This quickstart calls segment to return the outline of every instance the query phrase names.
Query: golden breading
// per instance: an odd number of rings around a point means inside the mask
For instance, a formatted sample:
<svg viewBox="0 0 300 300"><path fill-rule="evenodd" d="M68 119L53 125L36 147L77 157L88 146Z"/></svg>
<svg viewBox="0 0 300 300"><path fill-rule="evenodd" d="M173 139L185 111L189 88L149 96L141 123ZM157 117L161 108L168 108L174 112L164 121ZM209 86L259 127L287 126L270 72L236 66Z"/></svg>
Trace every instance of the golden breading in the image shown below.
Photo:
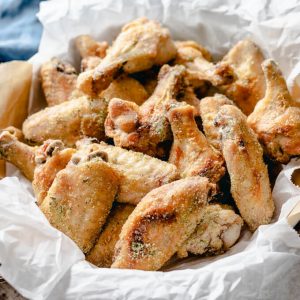
<svg viewBox="0 0 300 300"><path fill-rule="evenodd" d="M171 106L178 104L175 99L182 86L183 75L185 70L183 66L177 66L171 67L165 64L160 71L158 84L152 96L139 107L138 105L121 99L112 99L109 104L108 115L105 124L105 129L106 135L113 138L115 145L148 154L152 156L163 157L165 154L165 149L160 144L171 139L170 125L167 119L167 112Z"/></svg>
<svg viewBox="0 0 300 300"><path fill-rule="evenodd" d="M186 104L185 106L177 107L170 110L169 115L169 120L173 133L174 139L169 158L169 162L176 166L182 177L196 176L196 175L208 177L212 182L218 182L225 173L224 160L219 152L210 145L203 134L198 128L194 118L193 107Z"/></svg>
<svg viewBox="0 0 300 300"><path fill-rule="evenodd" d="M116 244L119 239L119 235L124 224L136 206L125 204L116 204L112 209L108 217L105 225L103 230L100 235L95 245L86 257L88 261L99 267L105 268L109 268L113 261L114 250Z"/></svg>
<svg viewBox="0 0 300 300"><path fill-rule="evenodd" d="M57 140L48 140L42 145L35 155L36 167L34 171L34 176L32 186L39 206L47 195L48 191L52 184L58 172L66 167L72 156L77 150L70 148L65 149L63 143Z"/></svg>
<svg viewBox="0 0 300 300"><path fill-rule="evenodd" d="M31 181L33 179L33 175L35 167L35 155L38 147L32 147L20 141L23 135L21 131L16 128L12 127L8 127L0 132L0 159L3 159L8 162L14 165L23 173L25 177Z"/></svg>
<svg viewBox="0 0 300 300"><path fill-rule="evenodd" d="M82 58L81 63L81 64L80 68L81 72L89 71L94 69L99 65L102 60L100 57L94 56L90 56Z"/></svg>
<svg viewBox="0 0 300 300"><path fill-rule="evenodd" d="M253 131L247 125L246 117L237 107L230 105L225 105L221 107L215 119L215 124L220 128L222 139L222 150L230 177L231 185L231 193L242 217L249 227L250 231L255 231L259 225L268 224L271 220L274 210L274 203L272 198L270 184L266 165L263 160L263 151Z"/></svg>
<svg viewBox="0 0 300 300"><path fill-rule="evenodd" d="M66 101L70 100L72 92L75 90L76 86L77 77L77 73L75 69L72 65L68 63L64 63L57 58L52 58L51 60L43 64L42 63L40 74L41 76L42 86L48 106L56 105Z"/></svg>
<svg viewBox="0 0 300 300"><path fill-rule="evenodd" d="M209 254L214 255L222 253L227 250L235 244L239 238L243 224L242 218L234 212L230 206L215 204L206 206L203 210L202 217L194 232L183 244L176 254L180 257L186 257L190 253L197 255Z"/></svg>
<svg viewBox="0 0 300 300"><path fill-rule="evenodd" d="M105 222L108 215L117 192L119 179L117 173L95 153L91 153L85 156L75 153L66 168L58 172L45 198L40 207L52 226L61 231L72 239L84 253L87 253L94 245L101 229Z"/></svg>
<svg viewBox="0 0 300 300"><path fill-rule="evenodd" d="M236 103L239 108L248 116L253 110L258 101L263 98L265 91L265 83L261 65L264 59L263 54L256 44L249 40L245 39L237 43L228 53L223 59L222 61L230 65L233 69L236 75L236 80L229 84L223 86L219 86L220 90Z"/></svg>
<svg viewBox="0 0 300 300"><path fill-rule="evenodd" d="M215 189L215 185L210 183L207 178L197 176L183 179L176 181L153 190L146 195L136 207L123 226L120 236L120 240L117 242L114 262L112 268L121 268L147 270L157 270L161 268L176 252L182 244L194 231L201 218L201 213Z"/></svg>
<svg viewBox="0 0 300 300"><path fill-rule="evenodd" d="M96 57L103 58L106 56L106 52L108 47L109 46L107 42L99 42L95 40L89 35L79 35L75 40L75 44L82 58L91 57Z"/></svg>
<svg viewBox="0 0 300 300"><path fill-rule="evenodd" d="M122 71L126 73L134 73L149 69L154 65L162 65L175 57L176 53L176 49L170 37L169 31L161 26L158 22L152 21L145 18L141 18L127 24L123 27L121 32L114 42L108 53L95 70L83 73L79 77L77 88L90 95L96 95L108 87L112 80Z"/></svg>
<svg viewBox="0 0 300 300"><path fill-rule="evenodd" d="M153 189L173 181L179 178L179 175L175 166L166 162L160 160L141 153L130 151L114 146L108 145L103 142L99 144L88 144L90 141L83 141L78 144L79 151L81 150L86 152L95 151L97 150L102 152L109 164L118 171L120 176L119 189L117 197L117 201L132 204L136 204L149 192Z"/></svg>
<svg viewBox="0 0 300 300"><path fill-rule="evenodd" d="M220 133L219 128L214 125L214 120L221 107L226 104L233 105L233 102L223 95L219 94L215 94L214 96L201 99L199 106L200 115L202 120L203 129L206 137L210 144L212 144L217 150L221 151L221 137Z"/></svg>
<svg viewBox="0 0 300 300"><path fill-rule="evenodd" d="M187 77L188 81L192 86L196 88L201 87L204 83L204 81L209 81L212 85L217 86L231 83L234 79L234 73L230 65L224 62L220 62L214 65L211 61L212 59L210 54L207 49L193 41L181 41L175 43L177 50L177 55L174 63L184 65L187 70Z"/></svg>
<svg viewBox="0 0 300 300"><path fill-rule="evenodd" d="M82 97L65 102L55 106L44 109L28 117L23 124L23 131L26 139L39 144L48 139L59 139L67 146L74 146L77 140L85 136L91 137L95 137L100 140L105 139L104 128L104 122L107 112L107 102L104 98L98 99L89 99L88 97L82 96Z"/></svg>
<svg viewBox="0 0 300 300"><path fill-rule="evenodd" d="M300 104L292 99L283 76L277 64L271 60L266 60L262 65L266 81L267 87L264 98L258 102L252 114L248 118L247 123L256 133L260 142L263 146L266 152L271 158L283 163L287 163L294 156L300 156Z"/></svg>
<svg viewBox="0 0 300 300"><path fill-rule="evenodd" d="M131 101L137 104L137 105L141 105L148 97L149 96L147 92L143 86L136 80L124 74L125 75L122 75L116 79L110 84L108 88L101 93L101 97L103 97L108 100L110 100L114 98L120 98L123 100Z"/></svg>

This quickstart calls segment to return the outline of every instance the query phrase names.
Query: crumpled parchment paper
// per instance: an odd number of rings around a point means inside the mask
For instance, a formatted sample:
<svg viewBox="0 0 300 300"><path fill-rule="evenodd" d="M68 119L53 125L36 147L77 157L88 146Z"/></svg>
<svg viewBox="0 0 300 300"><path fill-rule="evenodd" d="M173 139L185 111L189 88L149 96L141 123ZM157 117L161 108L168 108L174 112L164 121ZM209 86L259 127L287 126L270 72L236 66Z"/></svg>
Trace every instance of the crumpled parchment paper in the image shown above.
<svg viewBox="0 0 300 300"><path fill-rule="evenodd" d="M276 213L272 224L261 226L252 236L248 230L243 231L240 241L224 255L207 258L191 258L167 267L161 272L147 272L131 270L103 269L97 268L85 261L82 253L70 239L50 226L48 222L35 204L30 184L16 171L0 182L0 274L23 295L31 299L205 299L300 299L300 238L288 223L288 216L293 208L300 203L300 189L291 183L290 178L293 170L300 167L300 161L293 160L279 175L274 188L273 195L276 205ZM300 68L300 7L296 1L223 1L219 0L207 1L136 0L84 1L64 1L55 0L48 2L42 2L38 16L44 26L44 30L39 51L31 60L34 69L33 80L29 109L31 113L43 106L38 77L39 65L53 56L58 56L79 66L79 57L74 48L74 38L80 34L91 34L96 38L112 41L123 24L137 17L144 16L160 20L169 28L174 39L193 39L203 44L219 58L237 41L246 37L253 39L263 50L266 56L274 58L279 64L286 77L294 96L297 96Z"/></svg>

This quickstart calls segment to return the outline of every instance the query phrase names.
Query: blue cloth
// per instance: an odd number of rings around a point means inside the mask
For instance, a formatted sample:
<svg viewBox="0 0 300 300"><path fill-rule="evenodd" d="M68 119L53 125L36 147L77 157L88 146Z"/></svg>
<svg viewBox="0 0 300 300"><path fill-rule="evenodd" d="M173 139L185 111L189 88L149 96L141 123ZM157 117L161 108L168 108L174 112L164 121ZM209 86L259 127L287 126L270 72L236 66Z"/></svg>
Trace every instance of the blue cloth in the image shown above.
<svg viewBox="0 0 300 300"><path fill-rule="evenodd" d="M26 60L32 56L37 51L42 31L42 27L36 16L39 8L39 4L40 0L0 0L0 62L3 62L11 60Z"/></svg>

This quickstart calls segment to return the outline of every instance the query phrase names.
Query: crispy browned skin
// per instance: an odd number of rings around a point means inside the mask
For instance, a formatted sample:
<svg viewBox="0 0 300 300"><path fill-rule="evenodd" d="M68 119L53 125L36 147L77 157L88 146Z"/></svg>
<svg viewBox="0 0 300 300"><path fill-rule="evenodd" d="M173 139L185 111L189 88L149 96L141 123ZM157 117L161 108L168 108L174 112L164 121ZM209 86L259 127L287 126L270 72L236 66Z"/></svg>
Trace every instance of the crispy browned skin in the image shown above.
<svg viewBox="0 0 300 300"><path fill-rule="evenodd" d="M186 257L190 253L197 255L209 254L212 255L223 253L235 244L239 238L243 224L243 219L228 206L216 204L212 204L205 207L203 211L201 220L193 234L186 240L176 254L180 257Z"/></svg>
<svg viewBox="0 0 300 300"><path fill-rule="evenodd" d="M274 210L274 203L272 198L267 168L263 161L263 151L253 131L247 125L246 117L237 107L230 105L225 105L221 107L215 119L215 124L221 129L222 143L222 150L230 177L231 185L231 193L243 219L248 225L251 231L255 231L259 225L270 223Z"/></svg>
<svg viewBox="0 0 300 300"><path fill-rule="evenodd" d="M169 111L169 120L173 133L174 139L169 158L169 162L176 166L182 177L196 176L196 175L208 177L213 182L218 182L225 172L224 160L219 152L210 145L203 134L198 128L194 118L193 107L188 105L177 107Z"/></svg>
<svg viewBox="0 0 300 300"><path fill-rule="evenodd" d="M223 95L219 94L215 94L214 96L201 99L199 106L200 115L202 120L203 129L206 137L209 142L217 149L221 152L221 137L220 133L219 128L214 125L214 120L221 107L226 104L233 105L233 102Z"/></svg>
<svg viewBox="0 0 300 300"><path fill-rule="evenodd" d="M182 179L153 190L145 196L137 206L124 225L120 235L120 240L117 242L114 261L112 268L121 268L147 270L159 270L163 265L179 248L182 244L194 231L201 218L201 214L215 188L214 184L210 184L207 178L196 176Z"/></svg>
<svg viewBox="0 0 300 300"><path fill-rule="evenodd" d="M101 97L103 97L107 99L108 100L115 98L119 98L123 100L131 101L137 104L138 105L140 105L145 102L145 101L149 96L149 95L143 86L136 80L124 74L123 74L112 82L106 90L105 90L101 93Z"/></svg>
<svg viewBox="0 0 300 300"><path fill-rule="evenodd" d="M79 149L88 152L97 150L103 152L108 163L119 172L120 178L119 185L120 183L117 199L117 201L132 204L136 204L149 192L153 189L173 181L179 178L179 174L175 166L166 162L160 160L141 153L136 152L109 145L103 142L99 144L89 144L89 140L84 140L77 144Z"/></svg>
<svg viewBox="0 0 300 300"><path fill-rule="evenodd" d="M95 40L89 35L79 35L75 40L75 44L79 52L81 57L84 58L93 56L103 58L106 56L106 52L108 47L108 43L106 41L100 42L99 42Z"/></svg>
<svg viewBox="0 0 300 300"><path fill-rule="evenodd" d="M105 42L98 42L94 40L91 36L87 35L79 35L75 40L75 44L82 58L81 65L81 72L91 70L97 67L100 63L102 59L106 56L106 52L108 47L108 43L104 41Z"/></svg>
<svg viewBox="0 0 300 300"><path fill-rule="evenodd" d="M234 79L234 73L230 65L225 62L220 62L214 65L211 61L211 56L207 49L193 41L181 41L175 43L177 50L177 54L174 64L181 64L185 66L187 70L187 78L190 84L194 87L199 87L203 85L205 81L209 81L215 86L217 86L231 83Z"/></svg>
<svg viewBox="0 0 300 300"><path fill-rule="evenodd" d="M94 137L100 140L105 139L104 128L104 122L107 112L107 102L104 98L98 99L89 99L88 97L82 96L82 97L65 102L55 106L44 109L28 117L23 124L24 137L32 142L40 144L47 139L61 139L66 146L71 146L75 145L76 141L85 136Z"/></svg>
<svg viewBox="0 0 300 300"><path fill-rule="evenodd" d="M61 61L57 58L52 58L51 60L43 64L42 65L40 73L41 77L42 85L46 100L49 106L57 105L70 99L73 91L75 90L77 78L77 73L75 69L71 64Z"/></svg>
<svg viewBox="0 0 300 300"><path fill-rule="evenodd" d="M77 150L70 148L65 149L63 143L57 140L49 140L44 143L39 149L35 155L36 167L34 171L34 176L33 180L32 185L37 201L38 205L40 206L47 194L58 172L66 167L72 156Z"/></svg>
<svg viewBox="0 0 300 300"><path fill-rule="evenodd" d="M81 63L81 64L80 68L81 72L89 71L94 69L99 65L102 60L100 57L94 56L90 56L82 58Z"/></svg>
<svg viewBox="0 0 300 300"><path fill-rule="evenodd" d="M264 97L265 89L265 84L261 64L263 62L264 58L262 53L258 46L251 41L247 39L239 42L233 47L223 59L222 62L228 63L233 69L237 77L237 79L230 84L219 87L230 99L232 99L243 112L248 115L252 112L257 102Z"/></svg>
<svg viewBox="0 0 300 300"><path fill-rule="evenodd" d="M99 237L95 245L86 257L88 261L99 267L104 267L109 268L113 261L114 251L116 243L119 239L119 235L124 224L135 207L131 205L125 204L117 204L111 211L104 226L104 228Z"/></svg>
<svg viewBox="0 0 300 300"><path fill-rule="evenodd" d="M93 95L97 94L104 90L117 75L121 70L127 73L134 73L149 69L154 65L162 65L175 57L176 53L176 49L170 37L170 33L167 29L162 27L159 23L145 18L140 18L125 25L111 47L108 53L95 70L83 73L79 76L78 85L79 89L88 94Z"/></svg>
<svg viewBox="0 0 300 300"><path fill-rule="evenodd" d="M22 139L22 132L16 128L12 127L8 127L0 132L0 159L3 159L8 162L14 165L24 174L27 179L32 180L35 167L35 154L38 148L36 147L32 147L20 141L19 139Z"/></svg>
<svg viewBox="0 0 300 300"><path fill-rule="evenodd" d="M124 101L121 99L112 99L109 104L108 115L105 124L105 129L106 135L113 138L115 145L159 157L164 155L164 150L161 146L161 143L171 138L170 126L166 115L170 107L176 103L174 99L182 87L182 77L185 71L183 66L177 66L171 67L166 65L161 68L159 75L159 82L154 92L150 98L143 103L140 107L132 102Z"/></svg>
<svg viewBox="0 0 300 300"><path fill-rule="evenodd" d="M300 104L292 99L283 76L277 64L271 60L267 60L262 64L267 86L265 97L258 102L252 114L248 118L247 123L256 133L267 154L272 158L282 163L287 163L292 156L300 156Z"/></svg>
<svg viewBox="0 0 300 300"><path fill-rule="evenodd" d="M113 201L118 189L118 175L109 165L102 160L98 153L91 153L88 155L81 155L75 153L66 168L58 172L45 198L40 207L43 212L49 221L53 226L67 235L77 244L85 254L93 247L101 229L104 224L112 206Z"/></svg>

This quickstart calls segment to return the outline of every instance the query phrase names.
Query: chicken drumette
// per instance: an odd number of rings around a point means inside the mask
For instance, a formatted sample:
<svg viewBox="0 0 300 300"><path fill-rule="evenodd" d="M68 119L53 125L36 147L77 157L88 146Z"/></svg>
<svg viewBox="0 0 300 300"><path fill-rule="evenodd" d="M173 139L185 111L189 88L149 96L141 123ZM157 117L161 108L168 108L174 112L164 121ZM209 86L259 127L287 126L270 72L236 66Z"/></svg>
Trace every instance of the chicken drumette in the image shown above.
<svg viewBox="0 0 300 300"><path fill-rule="evenodd" d="M105 57L96 68L97 69L82 73L79 77L78 84L79 89L88 94L94 96L98 94L103 90L107 88L111 81L122 71L129 73L134 73L149 69L154 65L162 65L175 57L176 53L176 48L170 37L169 31L156 22L144 18L140 18L125 25Z"/></svg>
<svg viewBox="0 0 300 300"><path fill-rule="evenodd" d="M38 152L38 147L32 147L22 142L23 134L19 129L12 127L8 127L0 132L0 159L3 159L8 162L14 165L24 174L27 179L32 180L33 178L34 170L36 165L35 161L35 157L37 150Z"/></svg>
<svg viewBox="0 0 300 300"><path fill-rule="evenodd" d="M203 134L198 128L194 118L193 107L188 105L181 106L171 109L169 113L169 120L173 133L174 139L169 158L169 162L175 165L178 169L182 177L194 176L198 175L207 177L213 182L218 182L225 172L224 160L219 152L210 145Z"/></svg>
<svg viewBox="0 0 300 300"><path fill-rule="evenodd" d="M163 265L180 247L183 243L194 231L201 218L201 213L203 210L215 189L215 185L210 183L207 178L197 176L183 179L176 181L153 190L144 197L134 210L125 223L122 229L119 240L116 245L115 258L112 268L122 268L148 270L159 270Z"/></svg>
<svg viewBox="0 0 300 300"><path fill-rule="evenodd" d="M234 79L234 73L230 65L225 62L220 62L214 65L211 61L212 59L210 53L202 46L193 41L183 41L177 42L175 44L177 48L177 55L174 64L181 64L185 66L187 70L187 77L188 81L193 87L197 88L203 85L205 80L211 83L215 86L223 85L231 83Z"/></svg>
<svg viewBox="0 0 300 300"><path fill-rule="evenodd" d="M266 93L263 99L258 102L252 114L248 118L247 123L256 133L267 154L272 158L282 163L287 163L292 156L300 156L300 104L292 99L283 76L276 63L271 60L267 60L262 64L267 86Z"/></svg>
<svg viewBox="0 0 300 300"><path fill-rule="evenodd" d="M105 124L105 131L108 136L113 138L115 145L129 149L160 157L164 155L164 150L160 144L171 139L170 125L167 119L167 112L171 106L180 105L175 99L182 86L182 81L185 70L184 66L177 66L171 67L166 65L161 68L159 75L159 82L154 92L150 98L143 103L140 107L134 103L120 99L112 99L109 104L108 115Z"/></svg>
<svg viewBox="0 0 300 300"><path fill-rule="evenodd" d="M272 198L270 185L267 168L263 160L263 151L253 131L247 125L247 121L246 117L237 107L230 105L223 105L220 109L214 121L216 126L220 128L221 136L222 152L225 160L231 183L231 193L242 217L249 227L251 231L255 231L259 225L268 224L271 220L274 210L274 203Z"/></svg>

